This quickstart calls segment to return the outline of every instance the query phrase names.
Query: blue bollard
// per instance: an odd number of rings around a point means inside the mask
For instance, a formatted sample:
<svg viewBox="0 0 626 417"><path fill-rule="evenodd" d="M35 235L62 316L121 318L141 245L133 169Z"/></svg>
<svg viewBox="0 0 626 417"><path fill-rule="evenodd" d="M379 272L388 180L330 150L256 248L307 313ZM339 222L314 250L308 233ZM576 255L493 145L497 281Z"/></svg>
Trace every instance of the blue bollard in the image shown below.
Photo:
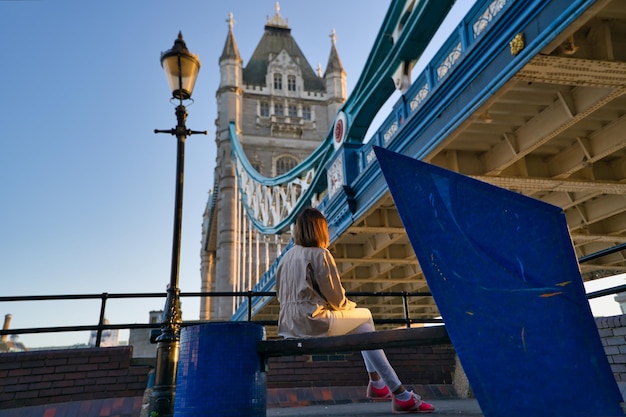
<svg viewBox="0 0 626 417"><path fill-rule="evenodd" d="M256 342L263 339L264 331L263 326L244 322L230 322L226 323L214 323L185 327L181 331L180 356L178 366L176 392L174 404L174 417L203 417L209 415L215 417L266 417L266 374L262 372L260 359L256 351Z"/></svg>

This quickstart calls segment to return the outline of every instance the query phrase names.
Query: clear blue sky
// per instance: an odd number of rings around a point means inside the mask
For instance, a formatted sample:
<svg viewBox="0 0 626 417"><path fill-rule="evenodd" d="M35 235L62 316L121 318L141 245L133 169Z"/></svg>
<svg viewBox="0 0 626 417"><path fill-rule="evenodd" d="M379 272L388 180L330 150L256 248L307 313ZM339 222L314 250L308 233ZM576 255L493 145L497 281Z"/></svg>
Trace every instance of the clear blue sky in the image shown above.
<svg viewBox="0 0 626 417"><path fill-rule="evenodd" d="M191 52L198 54L202 63L187 123L189 129L210 131L208 136L191 136L186 143L184 208L180 287L183 292L200 291L200 250L202 214L214 179L216 92L219 79L218 61L227 33L228 12L234 13L234 32L245 65L261 37L267 17L275 14L275 0L244 0L222 1L190 0L179 2L162 0L87 2L83 0L43 1L0 1L0 32L3 40L0 76L3 99L0 104L2 204L0 210L0 271L4 295L32 295L141 292L163 292L169 280L173 221L176 139L169 135L153 133L153 129L169 129L175 126L174 106L169 103L170 93L159 60L161 51L169 50L180 29ZM294 38L313 67L326 65L331 43L329 36L333 28L337 34L337 47L347 73L349 93L357 80L390 2L382 0L315 1L282 0L280 14L288 20ZM8 313L13 314L12 328L96 324L99 312L99 301L31 303L0 303L0 320ZM143 299L131 301L109 301L106 316L112 323L147 322L149 311L163 309L164 299ZM88 334L60 334L44 336L21 335L20 340L28 346L45 346L87 342ZM183 298L183 319L198 319L199 302ZM450 21L455 23L474 1L460 0Z"/></svg>

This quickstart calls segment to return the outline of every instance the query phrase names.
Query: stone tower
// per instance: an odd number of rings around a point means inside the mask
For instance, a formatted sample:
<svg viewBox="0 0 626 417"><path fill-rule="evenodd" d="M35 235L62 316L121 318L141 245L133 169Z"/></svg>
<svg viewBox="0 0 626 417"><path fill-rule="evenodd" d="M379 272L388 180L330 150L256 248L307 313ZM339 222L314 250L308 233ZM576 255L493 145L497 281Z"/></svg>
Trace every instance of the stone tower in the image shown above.
<svg viewBox="0 0 626 417"><path fill-rule="evenodd" d="M277 2L275 15L267 20L264 33L249 61L245 66L239 53L234 34L234 21L231 13L226 40L220 59L220 84L216 94L218 113L216 121L216 144L217 148L215 180L203 218L203 238L201 254L201 291L224 292L251 290L288 239L288 235L263 236L253 229L242 214L230 145L229 124L234 121L239 141L250 163L262 176L273 177L286 173L313 152L328 134L337 111L346 100L346 75L336 50L334 30L331 36L331 48L325 73L314 71L292 36L288 21L282 18ZM200 314L201 319L228 320L237 308L237 300L232 297L203 298Z"/></svg>

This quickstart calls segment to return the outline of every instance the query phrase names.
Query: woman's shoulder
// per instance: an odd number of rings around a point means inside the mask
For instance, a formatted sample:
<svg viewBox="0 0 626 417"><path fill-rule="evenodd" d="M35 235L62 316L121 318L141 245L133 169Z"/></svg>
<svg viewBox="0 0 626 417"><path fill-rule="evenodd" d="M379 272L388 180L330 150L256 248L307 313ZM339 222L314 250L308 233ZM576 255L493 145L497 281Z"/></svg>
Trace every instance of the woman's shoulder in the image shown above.
<svg viewBox="0 0 626 417"><path fill-rule="evenodd" d="M327 253L329 253L328 249L320 247L306 247L298 245L294 245L287 253L292 252L292 256L304 257L311 258L321 258L325 257Z"/></svg>
<svg viewBox="0 0 626 417"><path fill-rule="evenodd" d="M298 245L294 245L293 248L298 250L302 252L305 252L317 254L322 254L328 252L328 249L321 247L316 247L318 246L312 247L307 247Z"/></svg>

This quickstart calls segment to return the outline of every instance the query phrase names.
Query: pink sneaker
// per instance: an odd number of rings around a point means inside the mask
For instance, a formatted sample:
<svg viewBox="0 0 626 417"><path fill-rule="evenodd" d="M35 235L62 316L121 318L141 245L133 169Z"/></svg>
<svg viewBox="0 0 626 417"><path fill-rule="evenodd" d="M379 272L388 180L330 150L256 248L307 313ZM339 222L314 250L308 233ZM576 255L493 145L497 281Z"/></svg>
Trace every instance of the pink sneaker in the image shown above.
<svg viewBox="0 0 626 417"><path fill-rule="evenodd" d="M382 388L377 388L372 385L370 380L367 387L366 397L373 400L388 400L392 399L392 394L387 386L385 386Z"/></svg>
<svg viewBox="0 0 626 417"><path fill-rule="evenodd" d="M411 397L408 401L404 401L397 399L394 395L392 403L392 412L397 414L420 413L431 413L435 411L435 409L432 405L421 400L421 399L418 395L411 391Z"/></svg>

